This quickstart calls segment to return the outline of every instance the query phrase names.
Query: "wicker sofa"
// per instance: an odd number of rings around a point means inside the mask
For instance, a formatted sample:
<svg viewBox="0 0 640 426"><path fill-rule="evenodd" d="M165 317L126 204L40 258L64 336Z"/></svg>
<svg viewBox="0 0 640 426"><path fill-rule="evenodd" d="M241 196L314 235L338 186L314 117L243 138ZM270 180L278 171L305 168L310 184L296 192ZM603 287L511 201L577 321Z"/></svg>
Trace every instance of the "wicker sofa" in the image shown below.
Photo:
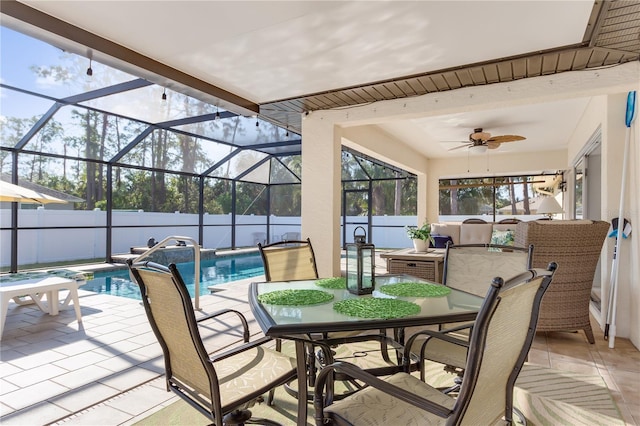
<svg viewBox="0 0 640 426"><path fill-rule="evenodd" d="M589 342L593 344L595 341L589 318L590 297L596 268L609 227L609 222L584 220L554 220L550 221L540 221L522 222L516 225L515 246L526 247L530 244L534 245L532 264L534 268L545 268L551 260L557 262L558 268L542 303L537 331L570 331L583 330Z"/></svg>

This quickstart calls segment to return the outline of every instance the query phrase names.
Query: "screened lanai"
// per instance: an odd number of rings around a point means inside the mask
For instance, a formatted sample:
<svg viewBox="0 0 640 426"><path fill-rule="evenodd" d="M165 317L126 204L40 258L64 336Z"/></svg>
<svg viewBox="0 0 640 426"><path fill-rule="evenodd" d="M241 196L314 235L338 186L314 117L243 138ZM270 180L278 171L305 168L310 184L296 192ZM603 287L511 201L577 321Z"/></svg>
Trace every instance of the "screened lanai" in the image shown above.
<svg viewBox="0 0 640 426"><path fill-rule="evenodd" d="M16 184L36 184L44 191L53 190L69 196L67 202L54 204L2 203L2 267L15 271L24 265L66 260L103 259L110 262L112 254L126 252L133 246L146 244L150 236L159 239L167 235L188 235L205 248L233 249L281 239L285 232L300 232L301 166L301 135L256 116L244 116L100 63L90 58L68 53L19 32L1 26L2 59L0 129L0 170L2 178ZM366 224L371 239L378 227L403 227L396 224L375 224L374 215L415 215L415 175L350 150L343 151L344 227L345 242L351 227ZM34 246L54 254L33 257ZM74 250L62 250L62 246L73 245Z"/></svg>

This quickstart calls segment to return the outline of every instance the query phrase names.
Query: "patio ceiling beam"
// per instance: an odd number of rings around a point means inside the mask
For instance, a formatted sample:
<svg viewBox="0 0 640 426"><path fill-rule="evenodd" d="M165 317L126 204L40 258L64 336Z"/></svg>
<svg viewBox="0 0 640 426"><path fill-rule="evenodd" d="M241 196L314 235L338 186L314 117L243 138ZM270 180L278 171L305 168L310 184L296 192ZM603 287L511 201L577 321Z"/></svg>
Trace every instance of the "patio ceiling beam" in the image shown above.
<svg viewBox="0 0 640 426"><path fill-rule="evenodd" d="M132 149L141 141L147 137L154 129L154 126L149 126L144 130L125 147L121 150L113 157L109 161L109 163L117 163L125 155Z"/></svg>
<svg viewBox="0 0 640 426"><path fill-rule="evenodd" d="M94 55L92 51L105 55L104 60L113 59L118 65L118 67L130 69L134 67L148 75L150 80L155 76L177 83L183 90L192 92L196 98L198 92L205 101L215 104L215 98L229 104L225 109L234 109L229 106L241 109L244 115L259 114L259 105L253 102L193 76L148 57L114 42L42 12L27 5L14 0L3 0L1 13L45 31L56 38L59 44L63 44L70 50L82 55L87 53L82 53L82 47L88 48L90 57Z"/></svg>
<svg viewBox="0 0 640 426"><path fill-rule="evenodd" d="M87 92L69 97L63 98L62 101L69 103L75 104L98 98L133 90L153 85L153 83L143 79L137 79L125 82Z"/></svg>
<svg viewBox="0 0 640 426"><path fill-rule="evenodd" d="M241 152L244 150L241 148L239 148L230 153L221 160L202 173L203 176L207 176L219 167Z"/></svg>
<svg viewBox="0 0 640 426"><path fill-rule="evenodd" d="M216 113L210 113L212 114L207 114L179 119L162 122L154 123L158 126L166 127L170 127L188 124L198 123L208 121L214 121L216 118ZM219 114L220 119L234 117L239 115L228 111L223 112Z"/></svg>
<svg viewBox="0 0 640 426"><path fill-rule="evenodd" d="M32 127L21 139L16 145L15 148L17 151L22 150L27 143L41 130L52 117L63 105L57 102L56 102Z"/></svg>
<svg viewBox="0 0 640 426"><path fill-rule="evenodd" d="M287 170L300 182L301 182L301 177L299 176L294 172L285 164L277 157L275 155L273 158L277 161Z"/></svg>
<svg viewBox="0 0 640 426"><path fill-rule="evenodd" d="M257 162L235 178L236 180L240 180L263 164L271 159L271 155L269 155Z"/></svg>

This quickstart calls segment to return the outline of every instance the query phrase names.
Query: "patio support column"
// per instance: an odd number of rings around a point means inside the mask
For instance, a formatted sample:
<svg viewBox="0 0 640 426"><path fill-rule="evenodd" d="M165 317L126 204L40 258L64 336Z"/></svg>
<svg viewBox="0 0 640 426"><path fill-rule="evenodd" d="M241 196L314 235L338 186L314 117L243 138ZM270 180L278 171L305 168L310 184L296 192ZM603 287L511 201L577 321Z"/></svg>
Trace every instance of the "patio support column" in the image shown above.
<svg viewBox="0 0 640 426"><path fill-rule="evenodd" d="M309 237L313 245L319 276L324 277L340 276L340 217L341 195L341 128L334 125L332 120L324 119L318 114L311 113L303 117L302 124L302 189L301 230L303 239Z"/></svg>

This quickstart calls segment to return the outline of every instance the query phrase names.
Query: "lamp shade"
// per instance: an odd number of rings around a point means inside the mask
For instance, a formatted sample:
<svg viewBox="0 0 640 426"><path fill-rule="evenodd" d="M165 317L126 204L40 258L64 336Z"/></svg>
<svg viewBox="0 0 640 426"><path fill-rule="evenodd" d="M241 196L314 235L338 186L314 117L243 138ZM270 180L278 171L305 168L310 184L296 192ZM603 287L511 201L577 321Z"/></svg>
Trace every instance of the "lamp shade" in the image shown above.
<svg viewBox="0 0 640 426"><path fill-rule="evenodd" d="M553 214L564 213L564 211L562 207L554 197L550 196L542 199L542 200L537 210L537 214L543 214L551 217Z"/></svg>

